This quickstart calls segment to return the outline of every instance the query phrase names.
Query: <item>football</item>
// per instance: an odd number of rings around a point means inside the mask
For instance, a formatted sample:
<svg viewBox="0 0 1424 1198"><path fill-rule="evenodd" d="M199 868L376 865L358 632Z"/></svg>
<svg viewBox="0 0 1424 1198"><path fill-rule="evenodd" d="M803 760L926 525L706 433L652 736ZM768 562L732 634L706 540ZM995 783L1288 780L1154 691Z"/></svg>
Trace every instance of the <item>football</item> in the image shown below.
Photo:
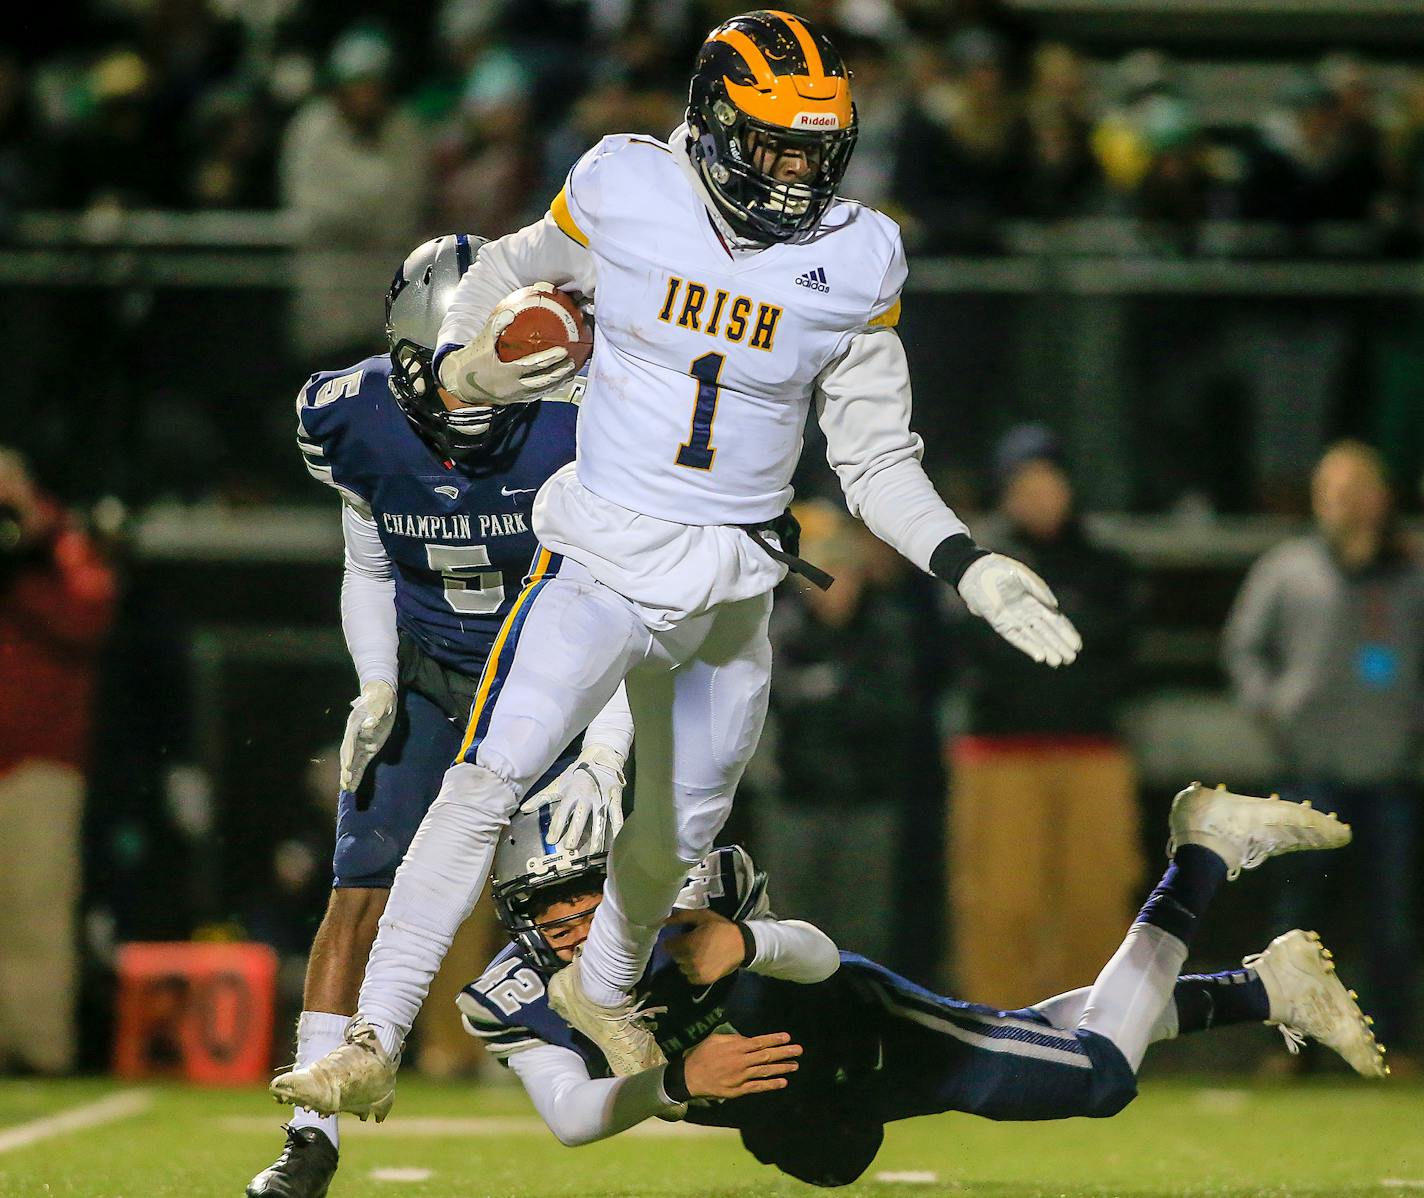
<svg viewBox="0 0 1424 1198"><path fill-rule="evenodd" d="M496 352L501 361L510 362L555 346L565 346L572 360L581 368L592 351L592 331L575 302L563 291L550 288L531 292L521 303L512 322L500 333L496 341Z"/></svg>

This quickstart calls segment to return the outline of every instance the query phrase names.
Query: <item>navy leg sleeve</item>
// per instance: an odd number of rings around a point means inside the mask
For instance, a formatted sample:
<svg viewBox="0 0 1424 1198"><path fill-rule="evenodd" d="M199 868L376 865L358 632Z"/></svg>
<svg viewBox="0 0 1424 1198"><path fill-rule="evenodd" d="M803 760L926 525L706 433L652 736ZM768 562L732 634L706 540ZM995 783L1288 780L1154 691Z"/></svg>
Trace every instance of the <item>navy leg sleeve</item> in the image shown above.
<svg viewBox="0 0 1424 1198"><path fill-rule="evenodd" d="M998 1120L1047 1120L1076 1116L1105 1117L1119 1112L1136 1094L1136 1080L1124 1056L1111 1042L1093 1033L1055 1029L1033 1010L1005 1011L942 997L867 962L852 972L877 1008L882 1067L869 1079L869 1105L883 1121L956 1110Z"/></svg>

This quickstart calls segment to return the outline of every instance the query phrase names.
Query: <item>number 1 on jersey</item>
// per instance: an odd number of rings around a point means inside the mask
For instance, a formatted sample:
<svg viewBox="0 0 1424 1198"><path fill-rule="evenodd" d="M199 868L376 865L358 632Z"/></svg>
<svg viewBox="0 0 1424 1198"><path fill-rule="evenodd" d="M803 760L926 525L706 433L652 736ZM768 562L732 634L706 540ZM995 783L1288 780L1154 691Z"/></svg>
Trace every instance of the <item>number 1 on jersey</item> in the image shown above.
<svg viewBox="0 0 1424 1198"><path fill-rule="evenodd" d="M719 395L719 376L725 361L725 355L713 352L705 354L692 362L689 372L699 383L688 441L680 446L676 459L678 465L693 469L710 470L717 451L711 444L712 431Z"/></svg>

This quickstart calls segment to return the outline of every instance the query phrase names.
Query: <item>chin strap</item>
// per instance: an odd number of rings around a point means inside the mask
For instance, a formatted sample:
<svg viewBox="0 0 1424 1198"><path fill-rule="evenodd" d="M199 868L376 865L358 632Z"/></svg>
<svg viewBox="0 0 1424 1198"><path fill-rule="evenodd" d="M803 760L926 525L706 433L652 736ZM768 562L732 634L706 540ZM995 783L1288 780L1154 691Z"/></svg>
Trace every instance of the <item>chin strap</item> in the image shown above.
<svg viewBox="0 0 1424 1198"><path fill-rule="evenodd" d="M738 253L746 254L758 252L767 248L767 244L745 238L733 229L722 212L714 192L702 176L702 167L694 158L695 139L685 124L674 130L669 140L671 144L676 144L679 135L683 136L685 153L678 161L680 166L692 181L708 215L709 222L730 255Z"/></svg>

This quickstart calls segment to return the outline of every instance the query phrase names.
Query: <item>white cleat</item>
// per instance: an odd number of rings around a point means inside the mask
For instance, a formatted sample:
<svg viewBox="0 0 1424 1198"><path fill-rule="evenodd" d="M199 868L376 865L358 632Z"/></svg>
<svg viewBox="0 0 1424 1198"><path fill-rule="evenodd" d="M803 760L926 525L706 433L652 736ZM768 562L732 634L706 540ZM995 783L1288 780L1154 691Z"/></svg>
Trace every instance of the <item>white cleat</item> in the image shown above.
<svg viewBox="0 0 1424 1198"><path fill-rule="evenodd" d="M548 998L551 1008L574 1028L589 1038L603 1053L615 1076L629 1076L666 1064L666 1059L652 1032L654 1011L643 1008L629 996L616 1007L607 1007L591 1002L581 985L581 961L577 956L570 964L553 975L548 986Z"/></svg>
<svg viewBox="0 0 1424 1198"><path fill-rule="evenodd" d="M1274 795L1268 798L1237 795L1220 786L1212 790L1195 781L1175 796L1170 813L1169 858L1182 844L1198 844L1219 855L1226 862L1229 879L1235 879L1243 869L1254 869L1271 857L1294 851L1334 849L1349 843L1352 830L1332 813L1321 813L1306 803L1287 802Z"/></svg>
<svg viewBox="0 0 1424 1198"><path fill-rule="evenodd" d="M1243 965L1260 976L1270 1001L1270 1024L1279 1027L1292 1054L1297 1053L1307 1037L1336 1051L1355 1071L1365 1077L1382 1078L1389 1073L1384 1046L1378 1043L1371 1029L1372 1020L1360 1010L1354 991L1347 990L1336 973L1331 953L1324 948L1317 933L1295 929L1275 938L1263 952L1244 958Z"/></svg>
<svg viewBox="0 0 1424 1198"><path fill-rule="evenodd" d="M385 1119L394 1102L399 1053L393 1060L382 1048L374 1028L358 1016L346 1028L345 1043L306 1067L294 1069L275 1078L269 1085L269 1091L278 1102L306 1108L322 1115L333 1115L343 1112L356 1115L363 1121L373 1115L378 1124Z"/></svg>

